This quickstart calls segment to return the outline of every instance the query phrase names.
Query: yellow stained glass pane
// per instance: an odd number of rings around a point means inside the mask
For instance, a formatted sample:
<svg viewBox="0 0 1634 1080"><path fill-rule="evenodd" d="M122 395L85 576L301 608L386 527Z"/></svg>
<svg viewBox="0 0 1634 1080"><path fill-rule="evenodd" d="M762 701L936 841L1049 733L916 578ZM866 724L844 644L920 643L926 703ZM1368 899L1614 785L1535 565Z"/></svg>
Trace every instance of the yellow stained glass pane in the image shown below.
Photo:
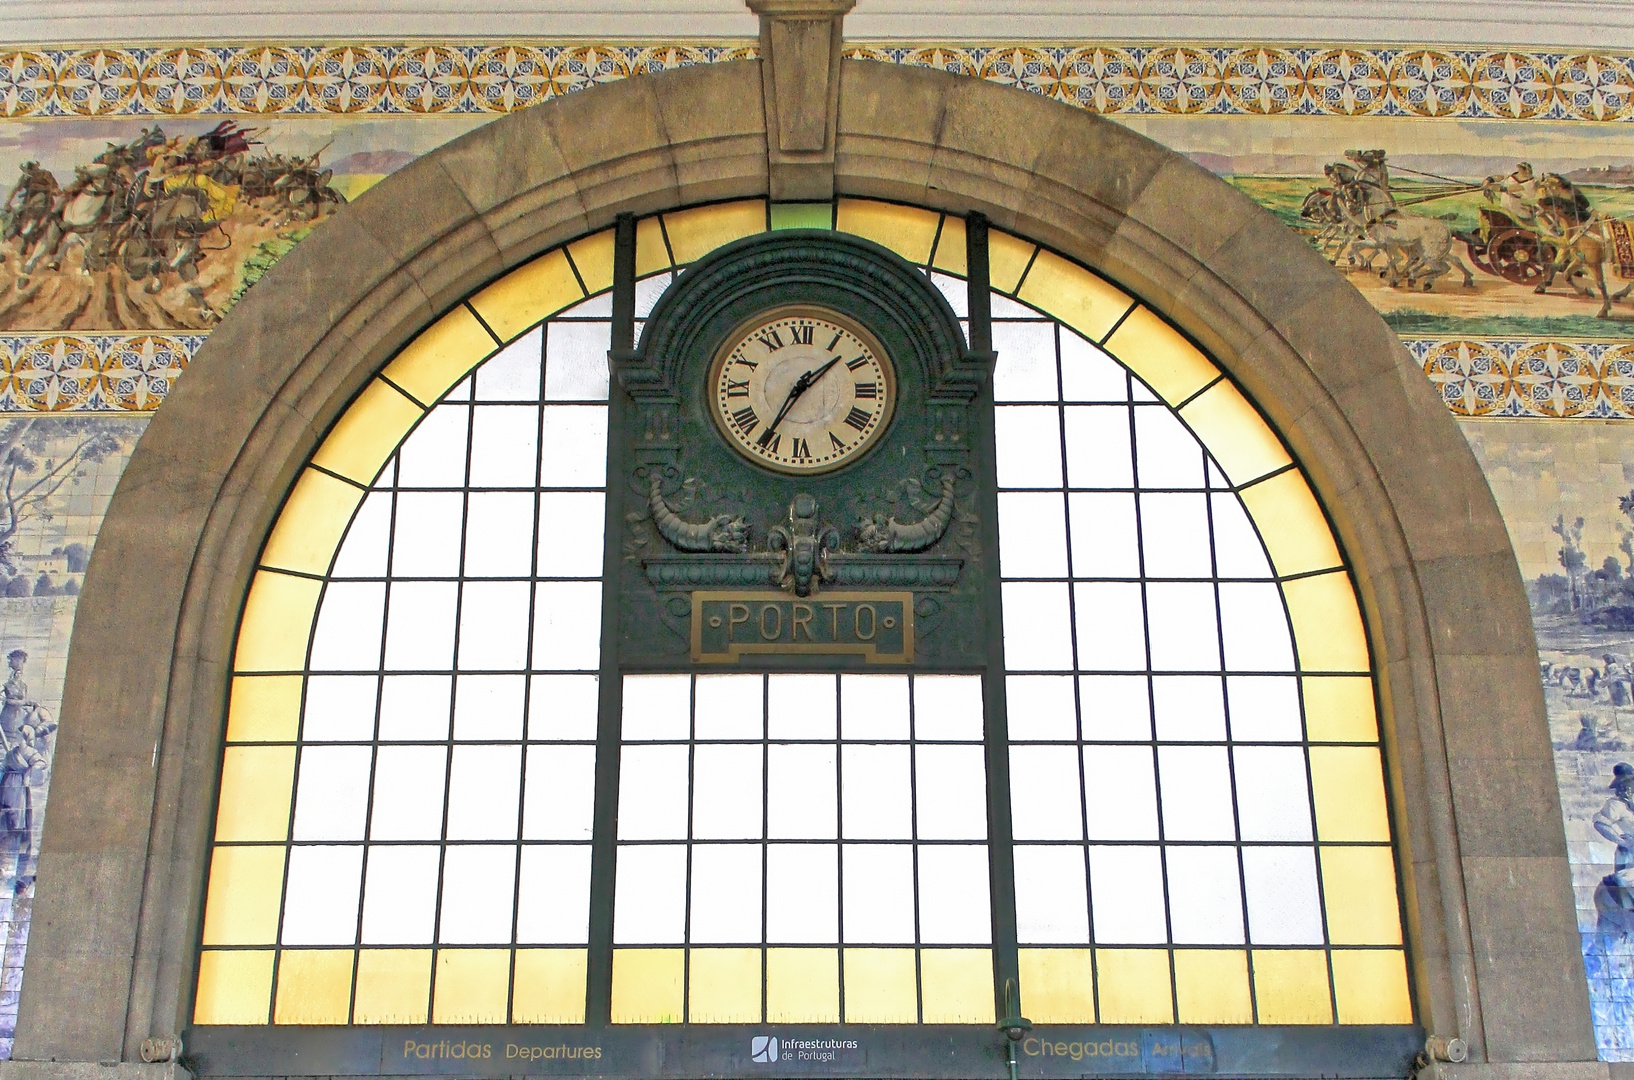
<svg viewBox="0 0 1634 1080"><path fill-rule="evenodd" d="M312 463L363 485L371 484L381 468L423 413L419 405L383 380L374 379L342 416L314 455Z"/></svg>
<svg viewBox="0 0 1634 1080"><path fill-rule="evenodd" d="M563 249L557 248L512 271L471 298L470 304L502 340L508 342L549 316L583 298L584 294Z"/></svg>
<svg viewBox="0 0 1634 1080"><path fill-rule="evenodd" d="M1310 770L1318 839L1330 842L1358 841L1388 842L1390 837L1380 754L1375 746L1317 746L1309 748Z"/></svg>
<svg viewBox="0 0 1634 1080"><path fill-rule="evenodd" d="M1254 1020L1249 985L1247 952L1239 950L1181 950L1174 951L1173 959L1179 1022L1183 1024L1249 1024Z"/></svg>
<svg viewBox="0 0 1634 1080"><path fill-rule="evenodd" d="M1347 574L1341 571L1284 582L1282 586L1292 625L1301 668L1308 671L1365 672L1369 669L1366 637L1353 588Z"/></svg>
<svg viewBox="0 0 1634 1080"><path fill-rule="evenodd" d="M990 230L989 235L989 264L990 286L1001 293L1014 293L1038 246L1012 235Z"/></svg>
<svg viewBox="0 0 1634 1080"><path fill-rule="evenodd" d="M348 1019L353 968L353 950L286 950L282 952L279 960L274 1015L274 1024L346 1024Z"/></svg>
<svg viewBox="0 0 1634 1080"><path fill-rule="evenodd" d="M327 572L343 534L364 494L364 489L315 469L305 470L295 485L271 533L262 557L263 565L321 576Z"/></svg>
<svg viewBox="0 0 1634 1080"><path fill-rule="evenodd" d="M1404 954L1397 950L1335 950L1331 955L1339 1024L1410 1024L1413 1019Z"/></svg>
<svg viewBox="0 0 1634 1080"><path fill-rule="evenodd" d="M1088 948L1024 949L1019 950L1020 989L1023 1013L1036 1023L1095 1023L1093 952Z"/></svg>
<svg viewBox="0 0 1634 1080"><path fill-rule="evenodd" d="M252 580L239 633L235 657L235 670L240 671L283 671L298 670L304 667L308 641L321 586L320 581L269 571L258 571Z"/></svg>
<svg viewBox="0 0 1634 1080"><path fill-rule="evenodd" d="M1074 328L1093 341L1101 341L1134 302L1130 297L1100 277L1052 253L1040 250L1017 294L1019 299L1035 306ZM1138 375L1143 373L1138 365L1129 363Z"/></svg>
<svg viewBox="0 0 1634 1080"><path fill-rule="evenodd" d="M845 1023L916 1023L918 1016L914 949L848 948L844 950Z"/></svg>
<svg viewBox="0 0 1634 1080"><path fill-rule="evenodd" d="M275 943L282 890L285 851L283 847L248 847L218 846L213 848L203 933L203 945L254 945Z"/></svg>
<svg viewBox="0 0 1634 1080"><path fill-rule="evenodd" d="M299 675L252 676L237 676L232 680L226 736L227 742L275 742L296 740L298 731L303 677Z"/></svg>
<svg viewBox="0 0 1634 1080"><path fill-rule="evenodd" d="M931 264L937 270L962 277L968 276L967 249L967 237L964 219L950 214L944 217L942 229ZM990 249L993 241L999 234L989 232ZM1018 269L1015 277L1020 278ZM993 258L990 251L990 265Z"/></svg>
<svg viewBox="0 0 1634 1080"><path fill-rule="evenodd" d="M590 296L611 288L613 283L615 239L615 230L608 229L568 244L568 253Z"/></svg>
<svg viewBox="0 0 1634 1080"><path fill-rule="evenodd" d="M636 254L636 271L638 278L670 268L671 264L668 248L663 235L661 219L656 215L638 220L636 230L637 249Z"/></svg>
<svg viewBox="0 0 1634 1080"><path fill-rule="evenodd" d="M425 407L433 404L457 382L498 348L498 344L469 309L462 305L455 308L424 330L381 373Z"/></svg>
<svg viewBox="0 0 1634 1080"><path fill-rule="evenodd" d="M223 763L215 838L217 842L250 841L281 841L287 838L294 771L295 746L233 746L226 749Z"/></svg>
<svg viewBox="0 0 1634 1080"><path fill-rule="evenodd" d="M836 206L836 230L872 240L917 265L929 264L940 218L940 212L870 200L841 199Z"/></svg>
<svg viewBox="0 0 1634 1080"><path fill-rule="evenodd" d="M814 948L774 948L766 950L766 1018L768 1022L799 1023L835 1023L840 1020L839 995L838 950Z"/></svg>
<svg viewBox="0 0 1634 1080"><path fill-rule="evenodd" d="M922 989L922 1022L929 1024L992 1024L996 1021L991 949L923 949L920 954L920 969Z"/></svg>
<svg viewBox="0 0 1634 1080"><path fill-rule="evenodd" d="M1394 864L1391 849L1387 847L1324 847L1320 850L1329 943L1350 945L1389 945L1402 943Z"/></svg>
<svg viewBox="0 0 1634 1080"><path fill-rule="evenodd" d="M1363 676L1307 676L1301 680L1304 699L1307 736L1312 742L1376 742L1378 737L1377 719L1371 678Z"/></svg>
<svg viewBox="0 0 1634 1080"><path fill-rule="evenodd" d="M206 951L201 954L193 1023L206 1025L266 1024L268 1016L274 955L272 950L249 951Z"/></svg>
<svg viewBox="0 0 1634 1080"><path fill-rule="evenodd" d="M432 954L429 949L363 950L358 953L356 985L352 1021L357 1024L419 1024L426 1023Z"/></svg>
<svg viewBox="0 0 1634 1080"><path fill-rule="evenodd" d="M613 955L611 1002L612 1023L680 1023L683 1017L684 995L684 951L680 949L615 949Z"/></svg>
<svg viewBox="0 0 1634 1080"><path fill-rule="evenodd" d="M1175 405L1189 398L1218 377L1221 372L1206 356L1151 310L1140 306L1128 316L1105 343L1104 348L1126 365L1168 403Z"/></svg>
<svg viewBox="0 0 1634 1080"><path fill-rule="evenodd" d="M751 1023L760 1021L762 980L761 953L758 948L692 949L689 960L687 1005L689 1023Z"/></svg>
<svg viewBox="0 0 1634 1080"><path fill-rule="evenodd" d="M1172 1023L1174 1019L1168 951L1159 949L1097 949L1095 954L1101 1023Z"/></svg>
<svg viewBox="0 0 1634 1080"><path fill-rule="evenodd" d="M1286 576L1337 567L1342 563L1337 547L1322 511L1304 478L1297 470L1289 470L1246 488L1240 493L1245 505L1263 537L1277 573Z"/></svg>
<svg viewBox="0 0 1634 1080"><path fill-rule="evenodd" d="M441 949L437 955L435 992L433 998L432 1023L501 1024L506 1022L509 993L510 949Z"/></svg>
<svg viewBox="0 0 1634 1080"><path fill-rule="evenodd" d="M1291 458L1277 437L1256 410L1232 383L1222 379L1194 398L1180 410L1181 415L1194 430L1234 485L1241 485L1291 463Z"/></svg>
<svg viewBox="0 0 1634 1080"><path fill-rule="evenodd" d="M579 1024L584 1022L586 995L586 951L582 949L522 949L516 951L512 999L512 1022L519 1024Z"/></svg>
<svg viewBox="0 0 1634 1080"><path fill-rule="evenodd" d="M685 265L734 240L764 232L767 228L767 207L763 200L756 199L706 206L663 215L664 226L676 265Z"/></svg>
<svg viewBox="0 0 1634 1080"><path fill-rule="evenodd" d="M1254 950L1252 954L1254 984L1259 1024L1329 1024L1333 1020L1325 952L1319 950Z"/></svg>

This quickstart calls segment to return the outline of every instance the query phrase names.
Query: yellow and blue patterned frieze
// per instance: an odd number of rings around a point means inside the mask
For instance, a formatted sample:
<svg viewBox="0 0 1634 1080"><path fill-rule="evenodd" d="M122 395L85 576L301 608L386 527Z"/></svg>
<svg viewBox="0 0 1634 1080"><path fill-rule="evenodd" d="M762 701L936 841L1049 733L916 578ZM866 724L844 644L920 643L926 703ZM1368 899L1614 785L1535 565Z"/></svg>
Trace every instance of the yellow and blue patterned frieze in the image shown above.
<svg viewBox="0 0 1634 1080"><path fill-rule="evenodd" d="M0 334L0 415L31 415L72 413L143 414L155 410L206 338L203 334L126 333L122 334L78 333L70 334Z"/></svg>

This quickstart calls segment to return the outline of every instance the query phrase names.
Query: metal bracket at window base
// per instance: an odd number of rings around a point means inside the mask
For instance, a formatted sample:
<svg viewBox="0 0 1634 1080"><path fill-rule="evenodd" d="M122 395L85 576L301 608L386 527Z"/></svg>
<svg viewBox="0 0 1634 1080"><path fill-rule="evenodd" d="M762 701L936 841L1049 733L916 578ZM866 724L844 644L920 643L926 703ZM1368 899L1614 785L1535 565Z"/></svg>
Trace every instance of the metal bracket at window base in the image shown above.
<svg viewBox="0 0 1634 1080"><path fill-rule="evenodd" d="M143 1039L140 1045L139 1054L141 1061L145 1063L165 1063L179 1060L183 1052L183 1044L180 1035L171 1035L167 1036L151 1036Z"/></svg>

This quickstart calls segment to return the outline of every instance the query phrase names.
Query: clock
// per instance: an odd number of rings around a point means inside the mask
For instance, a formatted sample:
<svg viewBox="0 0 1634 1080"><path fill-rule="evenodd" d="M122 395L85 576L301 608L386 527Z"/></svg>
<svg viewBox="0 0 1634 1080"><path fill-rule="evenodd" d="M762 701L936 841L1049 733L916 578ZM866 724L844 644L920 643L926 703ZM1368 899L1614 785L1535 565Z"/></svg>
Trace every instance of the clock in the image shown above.
<svg viewBox="0 0 1634 1080"><path fill-rule="evenodd" d="M792 305L767 311L744 323L728 336L709 370L710 413L730 445L748 459L773 470L793 475L810 475L831 471L859 459L880 440L890 421L896 398L895 368L875 337L855 321L828 308Z"/></svg>

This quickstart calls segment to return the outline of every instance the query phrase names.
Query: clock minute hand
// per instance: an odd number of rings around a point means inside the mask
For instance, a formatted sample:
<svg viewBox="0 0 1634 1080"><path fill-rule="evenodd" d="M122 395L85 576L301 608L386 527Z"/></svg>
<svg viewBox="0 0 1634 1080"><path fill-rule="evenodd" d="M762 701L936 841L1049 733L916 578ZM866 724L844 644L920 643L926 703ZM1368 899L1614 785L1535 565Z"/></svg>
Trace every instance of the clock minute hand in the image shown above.
<svg viewBox="0 0 1634 1080"><path fill-rule="evenodd" d="M768 434L775 431L800 396L807 390L842 358L836 356L818 370L805 372L797 379L772 423L766 429Z"/></svg>

